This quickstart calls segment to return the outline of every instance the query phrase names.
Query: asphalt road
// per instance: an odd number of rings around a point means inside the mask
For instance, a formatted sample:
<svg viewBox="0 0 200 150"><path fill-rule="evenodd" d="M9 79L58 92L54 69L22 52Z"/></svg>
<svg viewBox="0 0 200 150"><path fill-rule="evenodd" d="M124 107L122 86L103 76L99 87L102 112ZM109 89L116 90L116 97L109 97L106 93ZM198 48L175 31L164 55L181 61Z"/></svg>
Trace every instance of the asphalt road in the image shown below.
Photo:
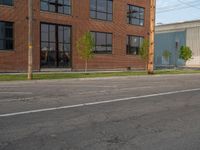
<svg viewBox="0 0 200 150"><path fill-rule="evenodd" d="M129 77L100 79L72 80L36 81L8 82L0 82L0 150L200 150L200 74L195 75L150 76L148 77Z"/></svg>

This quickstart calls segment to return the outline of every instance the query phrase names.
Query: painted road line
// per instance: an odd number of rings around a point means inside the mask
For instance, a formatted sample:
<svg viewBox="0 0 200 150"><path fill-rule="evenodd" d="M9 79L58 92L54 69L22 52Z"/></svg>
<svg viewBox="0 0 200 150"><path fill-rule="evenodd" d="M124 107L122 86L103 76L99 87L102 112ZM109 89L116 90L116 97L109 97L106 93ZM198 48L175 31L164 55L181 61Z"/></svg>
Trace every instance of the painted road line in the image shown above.
<svg viewBox="0 0 200 150"><path fill-rule="evenodd" d="M26 101L35 99L37 97L26 97L22 98L10 99L6 99L0 100L0 103L11 102L15 102Z"/></svg>
<svg viewBox="0 0 200 150"><path fill-rule="evenodd" d="M159 93L147 95L131 97L116 99L103 101L95 102L86 103L73 105L64 106L56 107L41 109L26 111L13 113L1 114L0 117L8 117L22 115L34 113L44 112L48 111L52 111L64 109L75 108L79 107L90 106L94 105L110 103L123 101L127 101L135 99L147 98L160 96L169 95L184 93L189 92L200 91L200 88L195 88L197 89L189 89L176 91L168 92Z"/></svg>

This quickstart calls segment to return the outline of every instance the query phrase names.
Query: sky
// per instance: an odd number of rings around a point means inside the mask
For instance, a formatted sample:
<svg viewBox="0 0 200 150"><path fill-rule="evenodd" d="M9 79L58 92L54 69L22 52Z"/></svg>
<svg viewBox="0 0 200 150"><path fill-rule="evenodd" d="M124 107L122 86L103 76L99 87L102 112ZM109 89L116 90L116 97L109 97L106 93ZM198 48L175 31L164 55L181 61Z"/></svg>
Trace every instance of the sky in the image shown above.
<svg viewBox="0 0 200 150"><path fill-rule="evenodd" d="M159 24L163 24L179 22L199 19L200 21L200 0L156 0L157 5L156 16L156 23Z"/></svg>

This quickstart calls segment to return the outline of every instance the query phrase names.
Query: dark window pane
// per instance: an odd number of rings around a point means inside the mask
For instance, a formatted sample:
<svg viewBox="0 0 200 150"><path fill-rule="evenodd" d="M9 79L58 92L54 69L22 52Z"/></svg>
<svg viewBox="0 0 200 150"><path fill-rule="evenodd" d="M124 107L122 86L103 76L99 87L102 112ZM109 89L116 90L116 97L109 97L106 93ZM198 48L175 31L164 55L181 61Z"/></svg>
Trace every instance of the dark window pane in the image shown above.
<svg viewBox="0 0 200 150"><path fill-rule="evenodd" d="M5 37L7 38L11 38L12 40L13 36L13 32L12 28L6 28L5 31Z"/></svg>
<svg viewBox="0 0 200 150"><path fill-rule="evenodd" d="M41 41L48 41L49 39L49 29L48 25L44 24L42 25L41 26Z"/></svg>
<svg viewBox="0 0 200 150"><path fill-rule="evenodd" d="M63 26L59 26L58 29L58 39L59 43L63 43L64 42L63 31L64 31Z"/></svg>
<svg viewBox="0 0 200 150"><path fill-rule="evenodd" d="M129 24L132 24L142 26L144 25L144 8L136 6L130 5L128 5L127 18Z"/></svg>
<svg viewBox="0 0 200 150"><path fill-rule="evenodd" d="M68 27L64 27L64 43L70 43L71 39L70 33L71 35L70 28Z"/></svg>
<svg viewBox="0 0 200 150"><path fill-rule="evenodd" d="M112 9L113 1L111 0L90 0L90 17L96 19L105 20L112 21L112 11L113 7Z"/></svg>
<svg viewBox="0 0 200 150"><path fill-rule="evenodd" d="M63 5L64 4L63 1L65 0L57 0L59 5Z"/></svg>
<svg viewBox="0 0 200 150"><path fill-rule="evenodd" d="M5 49L10 50L14 49L13 48L13 41L11 40L5 40Z"/></svg>
<svg viewBox="0 0 200 150"><path fill-rule="evenodd" d="M90 0L90 10L96 10L97 8L96 9L97 4L96 6L96 0Z"/></svg>
<svg viewBox="0 0 200 150"><path fill-rule="evenodd" d="M41 42L41 50L44 51L48 51L48 46L49 48L48 43L49 42Z"/></svg>
<svg viewBox="0 0 200 150"><path fill-rule="evenodd" d="M71 14L71 7L67 6L64 6L64 14Z"/></svg>
<svg viewBox="0 0 200 150"><path fill-rule="evenodd" d="M143 26L144 24L144 20L140 20L140 25Z"/></svg>
<svg viewBox="0 0 200 150"><path fill-rule="evenodd" d="M71 48L70 49L70 44L64 44L64 50L65 52L69 52Z"/></svg>
<svg viewBox="0 0 200 150"><path fill-rule="evenodd" d="M112 13L113 11L112 1L108 1L108 13Z"/></svg>
<svg viewBox="0 0 200 150"><path fill-rule="evenodd" d="M144 38L139 36L127 36L127 54L135 55L139 55L139 50Z"/></svg>
<svg viewBox="0 0 200 150"><path fill-rule="evenodd" d="M112 34L108 33L94 32L92 32L92 35L94 39L95 43L95 45L94 52L100 54L107 54L112 53Z"/></svg>
<svg viewBox="0 0 200 150"><path fill-rule="evenodd" d="M108 14L107 17L108 20L111 21L112 21L112 14Z"/></svg>
<svg viewBox="0 0 200 150"><path fill-rule="evenodd" d="M62 0L64 1L64 5L71 5L71 0Z"/></svg>
<svg viewBox="0 0 200 150"><path fill-rule="evenodd" d="M56 8L55 5L50 4L49 7L49 11L54 12L56 12Z"/></svg>
<svg viewBox="0 0 200 150"><path fill-rule="evenodd" d="M41 10L52 12L64 14L68 14L67 15L71 14L71 0L40 0Z"/></svg>
<svg viewBox="0 0 200 150"><path fill-rule="evenodd" d="M3 5L7 5L12 6L13 4L13 0L0 0L0 4Z"/></svg>
<svg viewBox="0 0 200 150"><path fill-rule="evenodd" d="M41 10L47 11L48 9L48 3L43 1L41 1Z"/></svg>
<svg viewBox="0 0 200 150"><path fill-rule="evenodd" d="M66 55L69 54L70 54L71 48L71 28L67 26L52 24L41 24L41 64L44 67L71 67L69 66L70 64L68 60L67 62L67 58ZM44 40L44 36L46 41L47 42L43 42L42 40ZM71 56L69 55L68 55L69 57ZM46 37L47 35L47 39Z"/></svg>
<svg viewBox="0 0 200 150"><path fill-rule="evenodd" d="M97 12L97 18L99 19L106 20L107 16L106 13Z"/></svg>
<svg viewBox="0 0 200 150"><path fill-rule="evenodd" d="M5 32L4 28L5 30L4 23L2 22L0 22L0 39L4 39L2 38L6 35L4 34Z"/></svg>
<svg viewBox="0 0 200 150"><path fill-rule="evenodd" d="M64 50L64 44L62 43L60 44L59 45L59 51L63 52Z"/></svg>
<svg viewBox="0 0 200 150"><path fill-rule="evenodd" d="M64 7L62 6L58 6L58 13L63 13L64 11Z"/></svg>
<svg viewBox="0 0 200 150"><path fill-rule="evenodd" d="M90 17L92 18L96 18L96 12L94 11L90 11Z"/></svg>
<svg viewBox="0 0 200 150"><path fill-rule="evenodd" d="M106 43L106 34L104 33L96 33L96 41L97 39L96 44L99 45L105 45Z"/></svg>
<svg viewBox="0 0 200 150"><path fill-rule="evenodd" d="M97 0L97 11L102 12L106 12L107 10L107 0Z"/></svg>
<svg viewBox="0 0 200 150"><path fill-rule="evenodd" d="M112 34L107 34L107 43L109 46L112 45Z"/></svg>
<svg viewBox="0 0 200 150"><path fill-rule="evenodd" d="M0 38L0 50L3 50L4 48L4 40L1 40Z"/></svg>
<svg viewBox="0 0 200 150"><path fill-rule="evenodd" d="M13 49L13 23L9 22L6 22L0 21L0 50L9 50Z"/></svg>
<svg viewBox="0 0 200 150"><path fill-rule="evenodd" d="M50 42L55 42L56 40L55 36L56 37L55 25L50 25L49 28L49 36L50 40L49 38Z"/></svg>

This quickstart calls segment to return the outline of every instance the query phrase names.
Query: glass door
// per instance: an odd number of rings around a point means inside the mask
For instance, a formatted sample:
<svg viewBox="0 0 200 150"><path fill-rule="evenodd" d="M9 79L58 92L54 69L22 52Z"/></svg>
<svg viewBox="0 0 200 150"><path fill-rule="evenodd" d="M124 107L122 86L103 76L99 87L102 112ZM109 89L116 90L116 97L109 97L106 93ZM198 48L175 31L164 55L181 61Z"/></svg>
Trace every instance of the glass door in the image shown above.
<svg viewBox="0 0 200 150"><path fill-rule="evenodd" d="M67 26L51 24L42 23L41 26L41 67L44 68L67 68L71 67L71 27Z"/></svg>

